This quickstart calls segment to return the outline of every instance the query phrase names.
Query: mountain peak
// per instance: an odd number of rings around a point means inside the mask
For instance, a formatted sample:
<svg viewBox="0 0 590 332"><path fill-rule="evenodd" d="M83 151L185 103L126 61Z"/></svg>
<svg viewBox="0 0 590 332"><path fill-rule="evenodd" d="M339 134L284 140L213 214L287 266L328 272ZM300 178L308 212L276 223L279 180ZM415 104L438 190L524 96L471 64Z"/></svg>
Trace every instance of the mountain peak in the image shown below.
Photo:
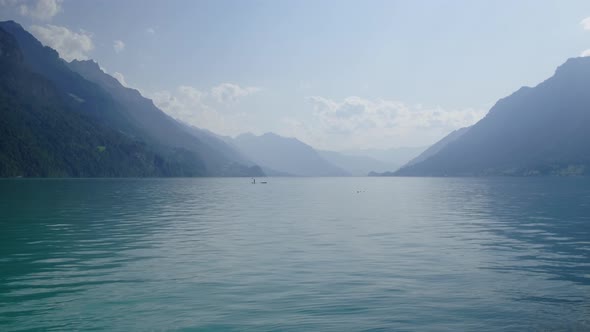
<svg viewBox="0 0 590 332"><path fill-rule="evenodd" d="M25 29L18 23L12 20L7 20L5 21L0 21L0 25L7 27L16 28L23 30Z"/></svg>
<svg viewBox="0 0 590 332"><path fill-rule="evenodd" d="M585 57L580 57L570 58L564 63L557 68L555 74L557 75L568 74L574 74L578 75L582 74L585 75L590 73L590 56Z"/></svg>
<svg viewBox="0 0 590 332"><path fill-rule="evenodd" d="M466 176L499 175L572 175L588 174L590 167L590 152L589 148L590 134L585 125L590 120L588 87L590 83L590 57L570 58L557 68L553 76L532 88L523 87L509 96L499 100L485 117L456 139L452 139L456 132L432 146L443 146L426 158L399 170L395 175Z"/></svg>
<svg viewBox="0 0 590 332"><path fill-rule="evenodd" d="M236 140L243 139L250 139L255 137L257 136L250 132L245 132L247 133L242 133L236 136L235 138Z"/></svg>
<svg viewBox="0 0 590 332"><path fill-rule="evenodd" d="M260 136L264 137L281 138L286 138L279 135L272 132L267 132Z"/></svg>
<svg viewBox="0 0 590 332"><path fill-rule="evenodd" d="M97 61L91 59L87 60L79 60L75 59L70 62L70 64L71 64L84 67L88 69L94 70L98 70L102 71Z"/></svg>
<svg viewBox="0 0 590 332"><path fill-rule="evenodd" d="M287 174L299 176L342 176L348 173L322 158L312 147L294 138L290 138L284 137L272 132L267 132L258 136L251 133L242 134L236 137L233 142L236 147L241 151L243 155L248 156L252 161L261 166L283 175Z"/></svg>
<svg viewBox="0 0 590 332"><path fill-rule="evenodd" d="M282 136L273 132L267 132L260 136L268 139L283 140L287 142L292 142L300 144L307 145L294 137L290 137Z"/></svg>
<svg viewBox="0 0 590 332"><path fill-rule="evenodd" d="M18 42L19 46L25 57L25 62L34 62L40 58L44 58L53 60L60 59L57 51L50 47L45 46L30 33L19 24L14 21L0 21L0 27L13 36ZM31 56L26 56L27 52Z"/></svg>

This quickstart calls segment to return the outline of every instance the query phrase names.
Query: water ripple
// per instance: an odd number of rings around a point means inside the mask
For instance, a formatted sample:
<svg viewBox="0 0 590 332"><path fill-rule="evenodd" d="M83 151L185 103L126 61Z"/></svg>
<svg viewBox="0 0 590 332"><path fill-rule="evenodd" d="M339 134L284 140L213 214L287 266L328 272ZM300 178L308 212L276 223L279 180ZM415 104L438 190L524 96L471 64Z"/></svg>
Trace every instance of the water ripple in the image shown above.
<svg viewBox="0 0 590 332"><path fill-rule="evenodd" d="M249 179L0 180L0 331L39 330L100 330L119 331L142 330L281 331L322 330L388 331L393 330L447 331L590 330L590 179L444 179L366 178L334 179L320 178L288 179L272 178L267 185L249 185ZM361 187L364 195L355 194Z"/></svg>

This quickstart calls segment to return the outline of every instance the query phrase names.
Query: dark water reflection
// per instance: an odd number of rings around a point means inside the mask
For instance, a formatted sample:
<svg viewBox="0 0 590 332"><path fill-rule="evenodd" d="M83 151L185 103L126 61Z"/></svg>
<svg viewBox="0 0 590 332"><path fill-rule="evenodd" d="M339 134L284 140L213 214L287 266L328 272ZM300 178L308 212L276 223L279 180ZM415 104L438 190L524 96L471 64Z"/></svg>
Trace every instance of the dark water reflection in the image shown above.
<svg viewBox="0 0 590 332"><path fill-rule="evenodd" d="M247 179L40 180L2 180L0 186L0 330L195 330L332 330L429 330L436 331L477 330L590 330L590 179L572 178L422 179L418 178L270 179L268 185L251 185Z"/></svg>

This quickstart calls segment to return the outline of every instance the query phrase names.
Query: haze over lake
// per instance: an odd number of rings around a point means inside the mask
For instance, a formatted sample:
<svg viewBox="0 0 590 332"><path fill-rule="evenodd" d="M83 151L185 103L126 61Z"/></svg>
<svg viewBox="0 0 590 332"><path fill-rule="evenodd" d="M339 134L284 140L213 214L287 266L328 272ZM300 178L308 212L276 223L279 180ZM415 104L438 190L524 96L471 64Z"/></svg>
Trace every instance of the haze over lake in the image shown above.
<svg viewBox="0 0 590 332"><path fill-rule="evenodd" d="M590 178L268 178L268 184L252 184L246 178L202 178L198 179L154 179L2 180L0 184L0 330L153 330L342 331L346 330L497 331L590 329Z"/></svg>

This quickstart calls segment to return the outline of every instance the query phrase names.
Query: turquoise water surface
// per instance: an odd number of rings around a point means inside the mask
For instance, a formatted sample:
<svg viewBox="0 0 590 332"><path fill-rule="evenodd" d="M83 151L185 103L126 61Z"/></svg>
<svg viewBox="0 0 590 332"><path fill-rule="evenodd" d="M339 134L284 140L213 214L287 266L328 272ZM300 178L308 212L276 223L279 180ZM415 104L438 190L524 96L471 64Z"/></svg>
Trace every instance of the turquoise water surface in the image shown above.
<svg viewBox="0 0 590 332"><path fill-rule="evenodd" d="M207 179L150 179L0 180L0 330L94 330L119 331L180 330L225 331L461 331L590 330L590 178L488 178L484 179L386 178L267 178L268 184L250 184L250 178Z"/></svg>

